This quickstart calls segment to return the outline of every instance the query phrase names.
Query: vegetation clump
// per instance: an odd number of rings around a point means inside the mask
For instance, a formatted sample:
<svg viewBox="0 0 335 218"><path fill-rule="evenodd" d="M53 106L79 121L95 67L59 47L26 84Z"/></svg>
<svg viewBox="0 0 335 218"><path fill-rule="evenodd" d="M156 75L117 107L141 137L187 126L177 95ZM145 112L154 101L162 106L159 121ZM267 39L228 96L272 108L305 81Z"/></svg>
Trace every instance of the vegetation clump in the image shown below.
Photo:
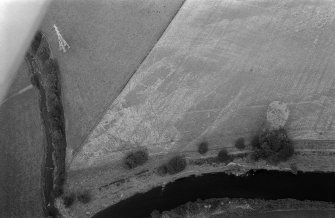
<svg viewBox="0 0 335 218"><path fill-rule="evenodd" d="M167 168L166 164L162 164L164 165L159 166L156 171L158 175L163 176L165 176L167 173Z"/></svg>
<svg viewBox="0 0 335 218"><path fill-rule="evenodd" d="M198 145L198 150L199 154L203 154L202 155L207 153L208 151L208 143L207 142L203 142Z"/></svg>
<svg viewBox="0 0 335 218"><path fill-rule="evenodd" d="M38 89L40 89L40 82L37 74L33 74L30 79L32 85Z"/></svg>
<svg viewBox="0 0 335 218"><path fill-rule="evenodd" d="M64 191L63 192L63 187L62 187L58 185L54 185L53 189L53 193L54 197L58 197L62 195Z"/></svg>
<svg viewBox="0 0 335 218"><path fill-rule="evenodd" d="M44 76L42 77L42 81L44 84L45 88L48 92L52 92L58 95L60 95L60 91L59 78L59 72L60 72L58 63L56 59L50 59L46 61L45 62L42 68L43 70Z"/></svg>
<svg viewBox="0 0 335 218"><path fill-rule="evenodd" d="M166 165L167 171L167 173L171 175L176 174L182 171L186 168L187 163L185 157L179 155L172 158L168 161Z"/></svg>
<svg viewBox="0 0 335 218"><path fill-rule="evenodd" d="M82 203L85 204L89 203L91 200L91 196L89 192L87 191L82 191L84 192L79 192L75 194L76 193L70 193L62 197L63 203L66 208L71 207L76 200L77 200Z"/></svg>
<svg viewBox="0 0 335 218"><path fill-rule="evenodd" d="M292 164L290 165L291 171L294 175L296 175L298 174L298 168L296 164Z"/></svg>
<svg viewBox="0 0 335 218"><path fill-rule="evenodd" d="M246 148L244 147L246 147L244 138L241 137L239 138L235 141L235 146L238 150L242 150Z"/></svg>
<svg viewBox="0 0 335 218"><path fill-rule="evenodd" d="M50 59L51 59L51 52L48 44L45 37L41 31L37 31L31 43L30 48L28 52L32 55L36 57L44 64L44 62Z"/></svg>
<svg viewBox="0 0 335 218"><path fill-rule="evenodd" d="M173 157L166 163L162 165L157 168L156 173L161 176L165 176L167 174L171 175L176 174L182 171L186 168L187 164L187 162L184 156L182 156L178 155L178 156Z"/></svg>
<svg viewBox="0 0 335 218"><path fill-rule="evenodd" d="M43 64L46 61L51 59L51 53L50 49L48 45L45 44L47 43L42 44L44 42L41 42L40 48L37 51L36 55Z"/></svg>
<svg viewBox="0 0 335 218"><path fill-rule="evenodd" d="M266 130L262 132L259 136L254 138L252 142L253 153L251 155L251 159L256 161L260 159L265 160L271 164L278 164L279 162L286 161L294 154L294 149L292 141L289 138L285 129L281 129L274 130Z"/></svg>
<svg viewBox="0 0 335 218"><path fill-rule="evenodd" d="M66 208L67 208L73 205L73 204L75 200L75 194L71 193L71 194L66 195L62 197L63 203Z"/></svg>
<svg viewBox="0 0 335 218"><path fill-rule="evenodd" d="M91 201L91 197L88 191L84 191L84 192L77 194L77 200L80 202L85 204L90 202Z"/></svg>
<svg viewBox="0 0 335 218"><path fill-rule="evenodd" d="M31 44L31 49L34 55L35 55L40 45L42 39L42 35L41 31L37 31Z"/></svg>
<svg viewBox="0 0 335 218"><path fill-rule="evenodd" d="M139 166L144 164L148 159L148 155L149 157L147 150L141 149L142 150L133 151L128 153L124 158L123 163L126 169L132 169Z"/></svg>
<svg viewBox="0 0 335 218"><path fill-rule="evenodd" d="M232 158L228 153L226 149L224 148L221 150L220 150L217 156L217 160L220 162L226 163L226 164L230 162L231 162Z"/></svg>

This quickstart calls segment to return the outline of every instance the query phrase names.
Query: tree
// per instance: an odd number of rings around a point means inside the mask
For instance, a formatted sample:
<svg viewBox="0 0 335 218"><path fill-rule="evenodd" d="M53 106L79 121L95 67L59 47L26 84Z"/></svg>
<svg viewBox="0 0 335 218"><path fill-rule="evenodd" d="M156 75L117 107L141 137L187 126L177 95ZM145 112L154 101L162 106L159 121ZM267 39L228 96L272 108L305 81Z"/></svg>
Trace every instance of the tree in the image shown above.
<svg viewBox="0 0 335 218"><path fill-rule="evenodd" d="M245 149L246 145L245 147L245 142L244 138L241 137L239 138L235 141L235 146L238 150L242 150Z"/></svg>
<svg viewBox="0 0 335 218"><path fill-rule="evenodd" d="M207 142L203 142L199 144L198 147L198 152L201 154L206 154L208 151L208 143Z"/></svg>
<svg viewBox="0 0 335 218"><path fill-rule="evenodd" d="M126 154L123 160L123 163L126 169L132 169L139 166L144 164L148 159L148 154L147 150L141 149L142 150L133 151Z"/></svg>
<svg viewBox="0 0 335 218"><path fill-rule="evenodd" d="M289 138L286 131L283 128L275 130L268 130L268 129L264 131L259 135L258 140L254 139L252 144L253 150L251 157L253 160L257 160L262 159L266 161L271 164L278 164L279 162L288 160L294 153L294 149L292 141Z"/></svg>
<svg viewBox="0 0 335 218"><path fill-rule="evenodd" d="M185 157L179 155L172 158L168 161L166 165L167 171L168 174L172 175L178 173L182 171L186 168L187 163Z"/></svg>
<svg viewBox="0 0 335 218"><path fill-rule="evenodd" d="M83 191L85 192L79 193L77 195L77 200L80 202L85 204L91 201L91 197L89 192L87 191Z"/></svg>
<svg viewBox="0 0 335 218"><path fill-rule="evenodd" d="M221 162L226 163L226 164L230 162L232 160L231 156L230 156L225 148L224 148L221 150L220 151L217 156L218 161Z"/></svg>

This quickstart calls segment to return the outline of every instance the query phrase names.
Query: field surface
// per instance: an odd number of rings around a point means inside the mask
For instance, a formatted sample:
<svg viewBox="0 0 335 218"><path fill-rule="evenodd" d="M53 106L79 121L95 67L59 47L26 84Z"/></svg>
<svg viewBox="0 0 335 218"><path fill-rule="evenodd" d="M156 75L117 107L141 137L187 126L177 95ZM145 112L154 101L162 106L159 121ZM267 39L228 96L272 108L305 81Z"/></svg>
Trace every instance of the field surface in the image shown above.
<svg viewBox="0 0 335 218"><path fill-rule="evenodd" d="M335 132L333 123L335 112L335 64L334 60L335 6L334 1L258 0L186 0L184 4L180 1L129 0L121 1L53 1L41 28L47 37L60 66L66 123L68 176L66 192L89 191L93 201L86 205L76 203L69 209L61 209L70 217L89 217L100 210L135 194L188 175L222 171L242 173L250 169L264 168L290 171L293 165L297 170L335 172ZM3 150L0 157L2 195L0 199L0 215L6 217L40 217L42 213L40 199L40 172L43 155L43 134L38 106L37 92L30 86L26 67L23 63L17 77L0 109L0 143ZM250 163L245 156L251 151L249 141L265 123L267 106L275 100L287 103L290 114L285 126L294 142L295 154L289 161L273 166L264 162ZM156 168L176 153L185 155L188 165L185 171L176 175L163 177L156 174ZM139 147L147 148L150 160L143 166L130 170L125 170L121 163L125 153ZM223 148L236 157L230 164L214 164L209 161ZM60 51L54 23L70 46L65 53ZM197 153L197 144L207 140L210 152L202 156ZM236 149L233 144L238 137L245 137L247 148L242 151Z"/></svg>
<svg viewBox="0 0 335 218"><path fill-rule="evenodd" d="M250 169L264 168L268 169L289 170L293 166L302 171L335 171L334 119L335 87L334 61L335 5L333 1L291 1L249 0L245 1L233 0L221 1L187 0L165 32L118 97L109 106L102 117L73 157L69 157L69 190L85 188L91 190L96 200L91 204L92 208L78 206L78 209L90 213L134 194L187 175L235 169L240 172ZM250 152L250 140L265 123L267 106L274 101L281 101L287 103L290 113L285 127L294 142L295 154L293 158L276 166L269 165L264 162L249 163L246 158L236 158L232 164L224 165L196 164L197 160L216 156L219 149L226 148L231 155L242 155ZM184 172L174 176L161 177L153 173L159 165L175 154L184 154L190 164ZM150 152L149 162L143 166L127 172L122 168L121 161L125 153L137 147L145 147ZM210 150L204 157L197 154L197 144L204 140L208 141ZM234 148L234 141L241 136L246 139L247 147L243 152Z"/></svg>
<svg viewBox="0 0 335 218"><path fill-rule="evenodd" d="M137 68L157 41L181 5L183 0L170 1L140 0L94 1L96 0L74 1L61 0L52 2L48 11L42 23L41 28L49 40L54 56L59 62L61 75L63 95L69 156L75 153L81 145L93 127L101 117L104 110L117 97ZM58 38L53 25L56 25L62 36L70 47L65 53L59 49Z"/></svg>
<svg viewBox="0 0 335 218"><path fill-rule="evenodd" d="M28 70L27 66L24 62L18 71L17 76L9 91L5 100L0 107L0 144L1 148L0 161L0 187L1 191L0 198L0 217L16 218L23 217L34 217L38 218L43 217L42 202L41 172L44 154L43 146L44 140L44 132L40 115L38 96L38 91L30 85Z"/></svg>
<svg viewBox="0 0 335 218"><path fill-rule="evenodd" d="M335 134L333 119L335 109L334 64L334 32L333 15L335 4L329 1L280 1L203 1L191 0L186 2L167 30L122 92L106 111L102 119L90 134L80 151L74 158L71 165L72 170L102 165L135 146L146 146L152 154L158 155L175 150L192 153L197 142L206 139L213 147L224 146L234 151L233 144L237 137L251 138L265 121L265 113L268 105L274 100L288 103L290 114L286 126L292 139L296 141L296 150L312 157L315 151L323 153L318 155L321 162L306 166L312 170L335 170L331 164L327 167L319 165L335 159L332 155L335 148L334 140Z"/></svg>

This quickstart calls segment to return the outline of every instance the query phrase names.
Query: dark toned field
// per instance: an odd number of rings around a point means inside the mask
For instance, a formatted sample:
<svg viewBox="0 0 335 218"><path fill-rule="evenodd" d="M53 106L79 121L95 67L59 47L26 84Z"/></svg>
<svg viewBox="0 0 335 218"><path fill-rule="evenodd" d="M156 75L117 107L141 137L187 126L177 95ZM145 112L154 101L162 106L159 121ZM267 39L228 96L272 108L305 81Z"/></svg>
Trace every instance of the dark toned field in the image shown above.
<svg viewBox="0 0 335 218"><path fill-rule="evenodd" d="M1 189L0 202L0 217L21 217L44 217L42 207L43 204L42 199L41 172L44 155L43 145L44 141L44 132L40 115L38 99L38 92L30 86L30 80L27 66L24 62L17 74L17 77L9 91L8 98L0 107L0 143L1 147L0 162L0 185Z"/></svg>

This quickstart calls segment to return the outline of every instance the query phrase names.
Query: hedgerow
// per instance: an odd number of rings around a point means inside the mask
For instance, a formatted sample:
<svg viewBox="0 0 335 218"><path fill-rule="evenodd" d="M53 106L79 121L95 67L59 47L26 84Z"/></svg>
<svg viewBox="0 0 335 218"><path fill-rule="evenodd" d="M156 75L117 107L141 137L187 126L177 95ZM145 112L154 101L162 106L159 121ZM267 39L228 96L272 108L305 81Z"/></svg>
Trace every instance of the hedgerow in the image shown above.
<svg viewBox="0 0 335 218"><path fill-rule="evenodd" d="M294 154L294 149L292 141L288 136L285 129L279 129L277 130L266 130L262 132L259 136L252 141L252 145L253 151L251 155L251 159L256 161L260 159L265 160L271 164L278 164L279 162L286 161Z"/></svg>

